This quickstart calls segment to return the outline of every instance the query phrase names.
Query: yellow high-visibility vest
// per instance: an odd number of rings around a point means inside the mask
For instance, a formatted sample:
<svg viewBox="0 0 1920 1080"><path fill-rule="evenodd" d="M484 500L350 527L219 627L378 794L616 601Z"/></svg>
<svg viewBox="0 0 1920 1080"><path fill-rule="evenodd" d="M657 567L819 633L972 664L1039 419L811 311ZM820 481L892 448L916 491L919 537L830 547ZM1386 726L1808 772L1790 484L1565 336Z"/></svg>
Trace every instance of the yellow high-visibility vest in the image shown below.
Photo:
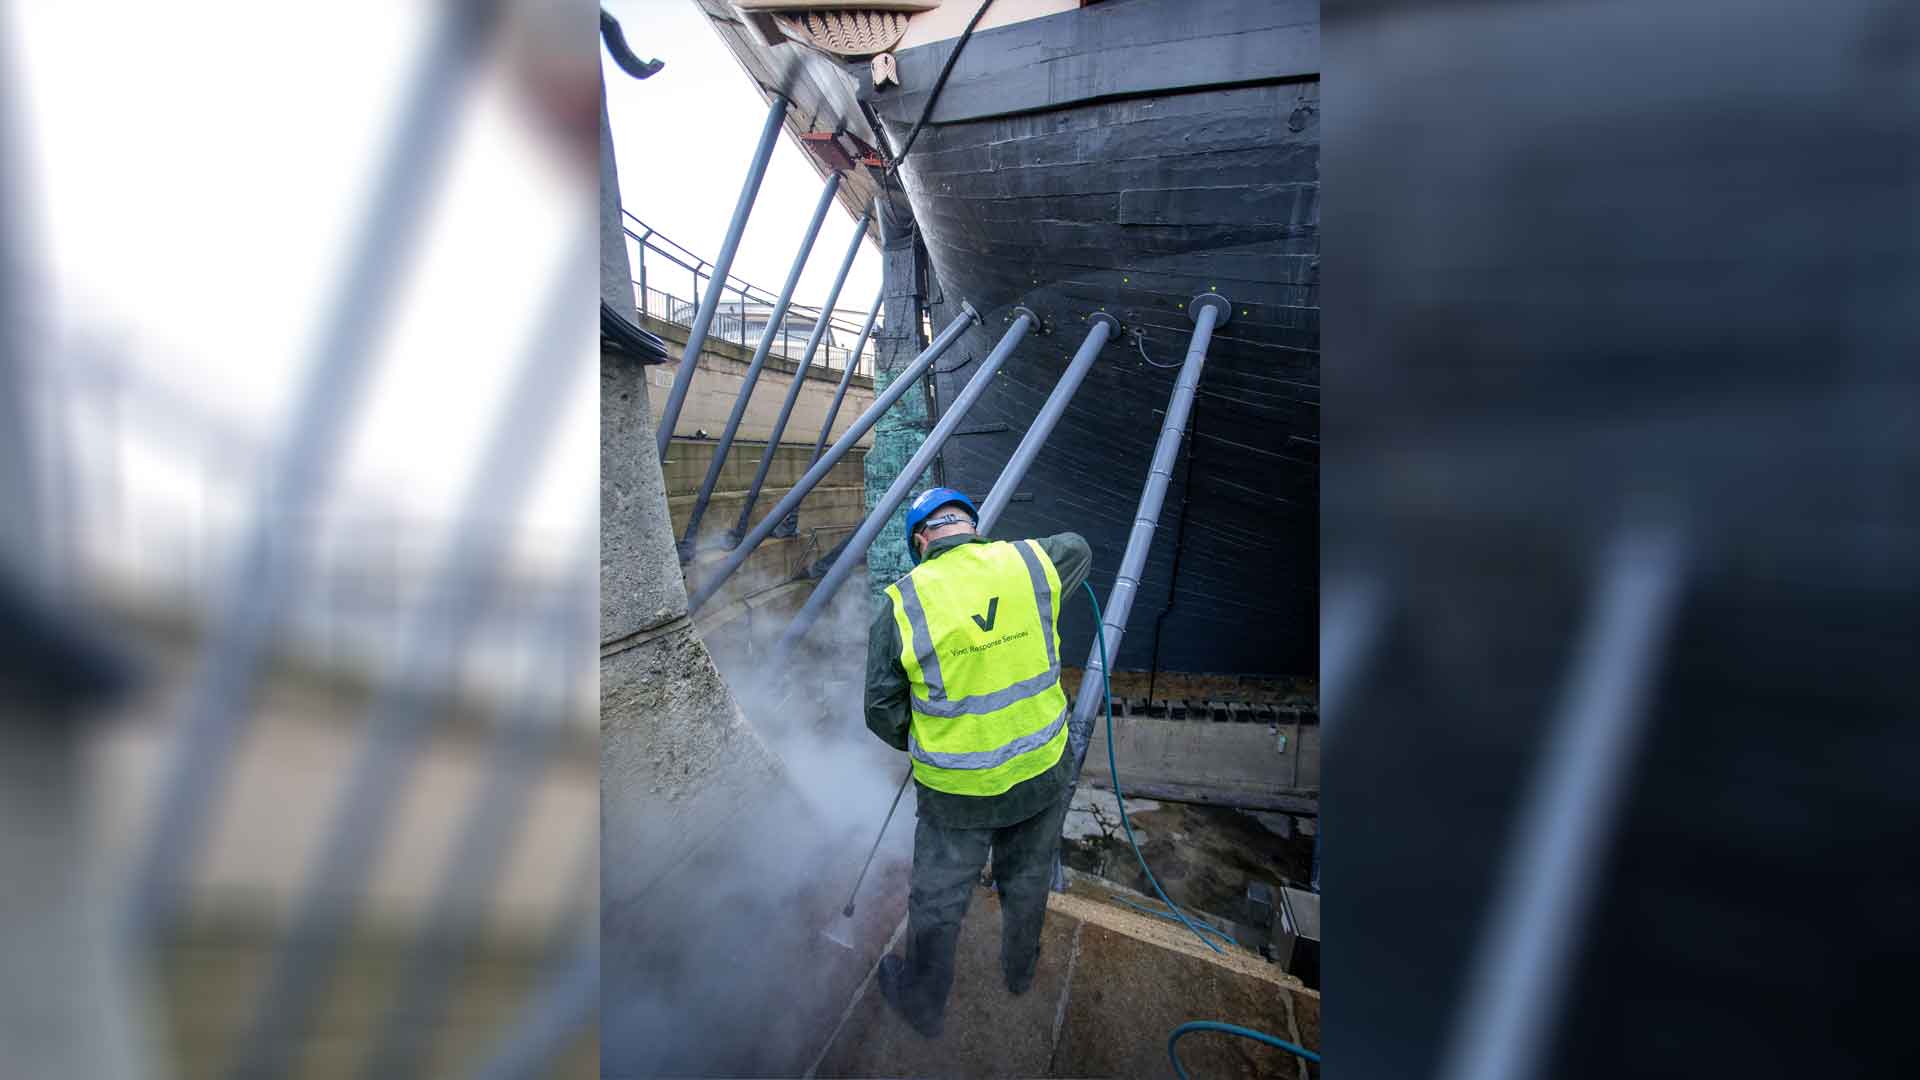
<svg viewBox="0 0 1920 1080"><path fill-rule="evenodd" d="M886 589L901 642L901 662L909 678L911 719L909 745L913 774L928 788L954 794L992 797L1045 772L1061 758L1066 742L1067 700L1060 684L1058 623L1060 583L1056 569L1037 541L963 543L920 565Z"/></svg>

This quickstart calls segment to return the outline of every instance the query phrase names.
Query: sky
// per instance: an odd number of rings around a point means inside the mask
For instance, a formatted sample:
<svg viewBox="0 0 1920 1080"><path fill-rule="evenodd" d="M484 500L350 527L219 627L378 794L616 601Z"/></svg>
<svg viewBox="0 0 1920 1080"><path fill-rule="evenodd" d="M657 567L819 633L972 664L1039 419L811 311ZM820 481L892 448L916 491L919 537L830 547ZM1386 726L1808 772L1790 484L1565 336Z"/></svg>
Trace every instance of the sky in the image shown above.
<svg viewBox="0 0 1920 1080"><path fill-rule="evenodd" d="M605 0L603 6L620 20L629 45L641 59L661 59L666 66L648 80L634 80L619 69L604 50L600 53L625 208L709 262L718 254L768 107L694 0ZM792 138L784 134L777 144L731 272L769 293L777 293L787 275L823 183ZM796 290L795 303L818 305L825 297L853 231L854 219L838 203L831 209ZM870 240L856 257L837 307L865 312L881 287L881 257ZM650 264L650 286L658 288L667 271ZM683 298L691 283L685 272L673 271Z"/></svg>
<svg viewBox="0 0 1920 1080"><path fill-rule="evenodd" d="M251 498L248 474L295 424L314 343L330 312L435 8L430 4L344 0L318 19L303 6L210 0L189 5L124 5L104 36L92 7L53 2L9 6L16 116L22 127L31 257L43 285L51 367L57 378L60 352L106 346L116 361L213 420L257 438L257 460L225 461L176 422L163 437L108 437L104 401L78 404L67 432L90 461L116 460L131 519L163 514L197 515L202 529L228 533ZM552 272L585 262L566 249L575 217L591 218L595 173L569 160L529 113L503 54L492 55L459 108L446 171L429 199L417 243L399 252L390 312L339 472L336 501L375 504L444 525L479 479L473 469L503 416ZM601 57L626 206L677 242L710 259L717 253L766 110L757 91L691 0L607 0L637 53L666 61L661 73L642 83L620 72L597 42L569 28L564 45ZM541 563L564 563L597 516L598 388L587 372L594 327L583 321L577 342L549 342L570 382L567 404L546 435L532 499L514 513ZM822 184L802 150L784 135L778 143L733 271L769 293L781 286ZM803 304L821 303L853 232L851 215L833 206L795 296ZM879 253L863 243L838 306L864 312L879 289ZM310 77L297 58L347 58L352 77ZM685 295L690 288L656 268L654 282ZM209 483L207 470L228 467L242 479Z"/></svg>
<svg viewBox="0 0 1920 1080"><path fill-rule="evenodd" d="M273 443L292 428L317 334L330 316L435 6L346 1L319 18L303 6L212 0L188 5L121 5L105 34L92 6L44 2L11 9L32 248L47 301L49 353L108 341L122 362L204 413ZM426 201L416 244L396 248L388 318L374 345L373 370L342 459L338 491L443 524L477 481L472 467L496 429L555 273L589 265L575 247L593 221L593 161L572 162L531 116L500 52L478 65L471 91L457 103L447 164ZM565 538L596 525L597 387L589 375L595 328L584 318L575 339L542 342L570 382L563 414L542 433L540 474L529 503L513 516L561 563L573 553ZM112 447L126 473L122 487L157 513L247 500L244 485L207 485L190 466L204 456L189 432ZM305 68L317 58L347 58L352 78L318 77ZM83 402L75 411L82 422L100 406ZM581 274L582 295L594 293L591 273ZM231 462L241 472L263 462Z"/></svg>

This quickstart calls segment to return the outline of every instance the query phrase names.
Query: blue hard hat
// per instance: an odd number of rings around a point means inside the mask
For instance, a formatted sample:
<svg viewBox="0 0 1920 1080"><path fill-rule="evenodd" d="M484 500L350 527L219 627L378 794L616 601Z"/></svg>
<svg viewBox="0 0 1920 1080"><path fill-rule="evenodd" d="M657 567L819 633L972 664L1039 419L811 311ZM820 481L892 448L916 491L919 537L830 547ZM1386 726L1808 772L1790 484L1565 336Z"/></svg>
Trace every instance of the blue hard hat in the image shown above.
<svg viewBox="0 0 1920 1080"><path fill-rule="evenodd" d="M909 504L905 518L905 538L910 555L915 563L921 559L912 542L912 536L921 524L943 507L956 504L964 506L977 525L979 514L973 502L964 493L949 487L935 487L924 492Z"/></svg>

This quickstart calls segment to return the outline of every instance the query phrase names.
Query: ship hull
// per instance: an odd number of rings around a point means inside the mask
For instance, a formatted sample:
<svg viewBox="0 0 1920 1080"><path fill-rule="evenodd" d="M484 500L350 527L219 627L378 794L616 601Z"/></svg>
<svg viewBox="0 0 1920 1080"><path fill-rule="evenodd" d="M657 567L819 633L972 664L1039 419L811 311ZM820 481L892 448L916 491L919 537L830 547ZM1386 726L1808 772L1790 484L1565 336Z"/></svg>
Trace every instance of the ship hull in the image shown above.
<svg viewBox="0 0 1920 1080"><path fill-rule="evenodd" d="M1087 8L975 34L899 170L934 277L935 324L964 298L987 316L942 362L933 385L936 412L955 400L1017 305L1037 311L1047 332L1027 337L940 455L940 482L984 496L1076 350L1092 312L1107 311L1121 322L995 530L1003 536L1079 531L1095 550L1094 585L1104 593L1118 567L1192 326L1186 307L1196 294L1215 291L1232 301L1231 319L1216 331L1115 669L1312 677L1317 669L1319 316L1317 19L1312 5L1111 0ZM902 86L861 92L894 147L905 141L952 41L901 53ZM1065 600L1068 663L1091 647L1091 621ZM1135 71L1153 57L1169 71Z"/></svg>

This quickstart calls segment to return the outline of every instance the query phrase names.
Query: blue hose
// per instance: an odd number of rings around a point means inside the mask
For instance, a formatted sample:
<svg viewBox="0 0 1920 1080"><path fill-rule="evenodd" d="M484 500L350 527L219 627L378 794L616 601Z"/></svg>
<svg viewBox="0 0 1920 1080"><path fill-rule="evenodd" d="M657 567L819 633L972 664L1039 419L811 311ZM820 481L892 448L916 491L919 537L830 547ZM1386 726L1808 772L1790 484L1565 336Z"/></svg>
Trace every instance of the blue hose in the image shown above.
<svg viewBox="0 0 1920 1080"><path fill-rule="evenodd" d="M1205 945L1217 953L1224 952L1203 934L1202 927L1237 945L1228 935L1204 923L1197 925L1168 898L1152 874L1136 841L1125 806L1114 749L1109 666L1105 643L1103 618L1096 595L1090 583L1083 582L1093 610L1102 666L1110 776L1128 840L1144 873L1159 898L1172 914L1152 910L1118 897L1109 897L1127 906L1159 918L1181 921ZM1186 1034L1196 1031L1218 1031L1252 1039L1284 1050L1316 1064L1322 1060L1318 1054L1263 1032L1218 1021L1197 1020L1184 1023L1174 1029L1168 1040L1168 1053L1179 1080L1190 1080L1178 1056L1176 1044Z"/></svg>
<svg viewBox="0 0 1920 1080"><path fill-rule="evenodd" d="M1139 904L1117 895L1110 895L1105 898L1111 902L1121 905L1154 917L1174 922L1180 921L1176 915ZM1218 937L1230 944L1238 945L1237 941L1229 935L1208 923L1198 919L1191 919L1192 924L1201 930Z"/></svg>
<svg viewBox="0 0 1920 1080"><path fill-rule="evenodd" d="M1218 1031L1252 1039L1291 1053L1316 1064L1322 1061L1319 1054L1262 1032L1223 1022L1202 1020L1184 1023L1173 1030L1168 1042L1168 1052L1175 1071L1180 1080L1191 1080L1179 1058L1176 1047L1178 1040L1188 1033L1196 1031Z"/></svg>
<svg viewBox="0 0 1920 1080"><path fill-rule="evenodd" d="M1136 841L1124 803L1124 796L1120 786L1113 746L1113 734L1109 666L1104 637L1103 616L1095 593L1090 582L1082 582L1094 610L1096 633L1100 649L1107 730L1110 775L1116 800L1119 806L1126 835L1144 874L1158 897L1168 908L1196 937L1205 946L1218 954L1224 954L1220 947L1206 937L1166 894L1152 874Z"/></svg>

